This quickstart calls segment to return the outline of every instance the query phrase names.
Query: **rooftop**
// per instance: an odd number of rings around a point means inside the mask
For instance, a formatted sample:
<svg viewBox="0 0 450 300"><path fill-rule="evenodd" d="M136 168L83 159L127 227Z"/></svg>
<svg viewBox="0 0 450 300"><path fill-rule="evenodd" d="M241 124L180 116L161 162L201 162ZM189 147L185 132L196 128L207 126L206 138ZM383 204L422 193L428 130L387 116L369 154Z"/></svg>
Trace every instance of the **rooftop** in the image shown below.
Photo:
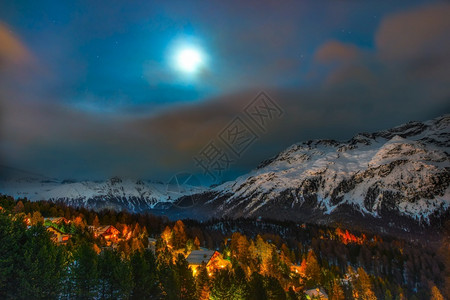
<svg viewBox="0 0 450 300"><path fill-rule="evenodd" d="M212 256L214 255L215 251L213 250L193 250L189 255L187 258L188 263L194 265L199 265L203 262L208 263Z"/></svg>

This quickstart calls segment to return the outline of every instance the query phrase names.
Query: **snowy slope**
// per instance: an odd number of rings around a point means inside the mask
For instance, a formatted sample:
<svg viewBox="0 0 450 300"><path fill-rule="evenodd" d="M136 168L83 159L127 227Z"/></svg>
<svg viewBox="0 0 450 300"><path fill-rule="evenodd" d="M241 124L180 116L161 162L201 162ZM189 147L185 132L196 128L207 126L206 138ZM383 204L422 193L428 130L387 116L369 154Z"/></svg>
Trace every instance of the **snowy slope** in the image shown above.
<svg viewBox="0 0 450 300"><path fill-rule="evenodd" d="M57 180L47 179L37 176L15 176L12 178L7 178L0 181L0 193L12 196L16 198L27 198L32 201L45 200L64 202L69 205L79 206L83 206L96 209L108 208L117 209L125 209L138 212L154 208L159 205L169 204L176 200L171 192L177 188L163 183L157 183L139 180L123 180L116 177L106 181L100 182L89 181L73 182L62 182ZM203 188L185 187L185 195L201 192Z"/></svg>
<svg viewBox="0 0 450 300"><path fill-rule="evenodd" d="M428 221L430 215L443 213L450 208L450 161L449 157L450 141L450 114L446 116L425 122L413 122L388 130L370 134L360 134L345 143L332 140L318 140L301 143L292 146L250 173L215 188L212 198L205 204L215 206L216 216L263 216L281 218L286 214L303 213L306 209L328 215L333 214L342 206L355 208L364 214L379 217L389 211L418 220Z"/></svg>

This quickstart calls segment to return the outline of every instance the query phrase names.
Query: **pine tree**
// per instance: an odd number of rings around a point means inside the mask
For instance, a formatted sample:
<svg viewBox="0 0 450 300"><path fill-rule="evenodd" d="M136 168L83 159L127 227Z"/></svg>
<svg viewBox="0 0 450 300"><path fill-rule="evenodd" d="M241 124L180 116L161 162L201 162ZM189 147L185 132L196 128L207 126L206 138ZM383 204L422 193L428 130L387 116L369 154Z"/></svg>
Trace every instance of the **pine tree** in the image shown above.
<svg viewBox="0 0 450 300"><path fill-rule="evenodd" d="M120 255L118 252L110 250L104 250L98 258L98 268L99 290L101 299L109 299L128 298L132 289L131 270L128 260L122 260Z"/></svg>
<svg viewBox="0 0 450 300"><path fill-rule="evenodd" d="M269 276L270 277L266 277L264 281L267 295L267 299L276 300L282 300L286 299L286 294L281 285L279 281L275 277Z"/></svg>
<svg viewBox="0 0 450 300"><path fill-rule="evenodd" d="M213 281L211 290L210 299L214 300L231 299L232 299L233 293L233 286L230 274L228 270L224 269L215 273L215 276Z"/></svg>
<svg viewBox="0 0 450 300"><path fill-rule="evenodd" d="M290 287L288 291L287 298L287 299L291 300L295 300L299 299L298 295L297 295L292 287Z"/></svg>
<svg viewBox="0 0 450 300"><path fill-rule="evenodd" d="M154 256L151 251L147 250L142 253L140 252L136 252L131 256L130 261L131 266L132 270L133 288L131 295L131 299L150 299L155 298L159 295L157 278L156 269L156 264Z"/></svg>
<svg viewBox="0 0 450 300"><path fill-rule="evenodd" d="M17 272L21 269L22 263L22 257L23 243L25 242L26 238L25 232L26 228L22 222L18 220L13 221L6 214L0 213L0 299L5 299L14 298L15 295L18 295L19 281Z"/></svg>
<svg viewBox="0 0 450 300"><path fill-rule="evenodd" d="M158 278L161 285L161 294L163 299L174 300L179 299L179 294L177 288L177 282L174 271L173 264L169 263L161 263L158 258Z"/></svg>
<svg viewBox="0 0 450 300"><path fill-rule="evenodd" d="M22 267L19 274L20 281L18 288L19 294L25 298L42 299L56 299L61 291L61 284L64 273L64 257L63 248L59 247L53 243L48 232L43 225L32 226L27 232L26 230L26 240L23 246L23 250Z"/></svg>
<svg viewBox="0 0 450 300"><path fill-rule="evenodd" d="M97 294L98 272L97 268L98 260L97 254L94 250L88 243L84 243L74 252L74 260L71 267L71 271L72 279L74 283L74 288L73 292L75 297L83 299L90 298L94 297Z"/></svg>
<svg viewBox="0 0 450 300"><path fill-rule="evenodd" d="M255 272L254 272L251 277L250 283L249 286L250 286L249 299L254 300L267 300L268 298L263 280L263 277L259 274Z"/></svg>
<svg viewBox="0 0 450 300"><path fill-rule="evenodd" d="M248 299L249 293L249 288L244 270L239 266L237 266L234 271L233 281L234 285L234 294L233 292L234 299Z"/></svg>
<svg viewBox="0 0 450 300"><path fill-rule="evenodd" d="M195 281L193 275L185 258L182 254L179 254L174 268L175 272L176 279L177 285L176 290L178 294L179 299L194 299L196 291L195 285Z"/></svg>

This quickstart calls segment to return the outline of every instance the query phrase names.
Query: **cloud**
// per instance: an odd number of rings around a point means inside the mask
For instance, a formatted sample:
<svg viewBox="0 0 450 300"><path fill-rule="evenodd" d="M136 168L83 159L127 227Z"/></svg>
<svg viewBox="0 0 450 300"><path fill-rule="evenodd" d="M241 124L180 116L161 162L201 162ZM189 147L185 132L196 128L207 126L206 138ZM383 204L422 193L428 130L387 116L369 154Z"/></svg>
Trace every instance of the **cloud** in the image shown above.
<svg viewBox="0 0 450 300"><path fill-rule="evenodd" d="M330 40L323 44L315 53L314 58L317 62L324 63L338 63L345 62L354 61L359 58L362 54L362 52L359 48L354 45L346 43L341 42L336 40Z"/></svg>
<svg viewBox="0 0 450 300"><path fill-rule="evenodd" d="M18 37L14 35L10 28L7 27L6 24L0 23L0 66L4 64L12 64L16 65L19 64L23 64L31 61L32 57L26 46L22 43Z"/></svg>
<svg viewBox="0 0 450 300"><path fill-rule="evenodd" d="M450 4L444 3L422 7L404 12L393 14L383 19L377 32L375 38L377 49L382 60L398 62L412 60L432 55L448 54L450 49L450 17Z"/></svg>
<svg viewBox="0 0 450 300"><path fill-rule="evenodd" d="M419 11L407 12L389 16L382 21L375 37L377 48L371 51L335 39L327 40L317 48L311 68L320 77L304 84L302 88L285 88L277 83L286 77L298 79L298 58L303 49L288 52L299 32L295 21L287 21L280 25L279 18L268 19L263 28L267 35L258 33L261 28L248 28L240 34L242 23L238 29L225 26L229 23L219 19L211 24L213 33L218 32L213 43L218 49L216 54L223 66L217 66L217 60L210 63L214 72L223 71L225 74L208 74L210 84L228 90L219 96L192 103L178 104L157 113L138 112L134 115L119 109L108 114L91 110L82 110L45 93L35 93L33 89L0 89L2 113L2 156L6 164L62 178L102 178L115 175L150 178L167 178L180 171L202 172L194 164L192 158L236 116L242 114L243 107L260 91L253 86L263 86L286 113L283 117L269 126L267 133L260 133L260 138L232 167L230 176L247 171L266 159L294 143L309 139L320 138L348 139L357 132L380 130L412 120L424 120L449 111L448 98L450 94L447 76L450 68L443 68L442 63L448 61L441 48L448 45L439 26L425 24L422 30L418 25L428 20L444 26L446 21L431 20L441 14L433 7L424 8L425 17ZM149 85L160 86L171 79L159 64L148 62L143 71ZM6 31L7 45L21 45L27 54L17 61L27 61L26 56L32 56L20 39ZM2 57L10 57L14 51L1 49ZM420 33L414 38L414 31L426 30L427 34ZM407 46L406 57L398 50ZM279 87L269 88L267 82ZM173 91L172 86L167 86L168 93Z"/></svg>

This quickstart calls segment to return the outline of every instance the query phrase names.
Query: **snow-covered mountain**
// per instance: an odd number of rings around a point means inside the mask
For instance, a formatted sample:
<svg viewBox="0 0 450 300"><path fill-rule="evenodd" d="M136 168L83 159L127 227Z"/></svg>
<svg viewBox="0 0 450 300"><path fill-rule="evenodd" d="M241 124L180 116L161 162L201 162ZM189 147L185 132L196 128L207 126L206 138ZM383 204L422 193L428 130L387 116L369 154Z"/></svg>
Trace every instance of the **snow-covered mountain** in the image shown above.
<svg viewBox="0 0 450 300"><path fill-rule="evenodd" d="M387 130L374 133L362 133L345 142L330 140L316 140L295 144L275 157L262 163L258 168L234 180L210 189L190 185L178 186L178 179L172 184L114 178L101 182L87 181L75 182L61 181L21 172L7 178L0 178L0 193L18 197L26 197L31 200L46 200L63 202L69 205L82 206L97 209L110 208L119 210L123 209L138 212L156 209L178 218L186 217L203 219L214 217L263 217L277 219L287 219L302 222L365 222L369 219L395 223L400 219L414 220L424 224L450 216L450 114L425 122L412 122ZM189 208L180 210L180 204L185 202Z"/></svg>
<svg viewBox="0 0 450 300"><path fill-rule="evenodd" d="M233 217L265 217L303 221L323 220L338 215L349 217L349 210L354 211L363 216L378 218L389 215L403 216L422 222L428 222L432 216L441 216L450 209L450 114L425 122L412 122L381 132L359 134L345 143L332 140L316 140L295 144L275 157L262 163L257 169L232 181L219 186L204 196L203 208L212 211L216 217L228 216Z"/></svg>
<svg viewBox="0 0 450 300"><path fill-rule="evenodd" d="M168 184L149 181L123 179L115 177L108 180L99 182L95 181L61 181L28 173L15 171L14 174L5 177L0 180L0 193L18 198L26 198L32 201L44 200L62 202L74 206L82 206L95 209L106 209L127 210L137 212L145 211L150 209L161 208L172 205L177 199L181 195L187 195L202 192L203 188L191 186L180 186L172 184Z"/></svg>

